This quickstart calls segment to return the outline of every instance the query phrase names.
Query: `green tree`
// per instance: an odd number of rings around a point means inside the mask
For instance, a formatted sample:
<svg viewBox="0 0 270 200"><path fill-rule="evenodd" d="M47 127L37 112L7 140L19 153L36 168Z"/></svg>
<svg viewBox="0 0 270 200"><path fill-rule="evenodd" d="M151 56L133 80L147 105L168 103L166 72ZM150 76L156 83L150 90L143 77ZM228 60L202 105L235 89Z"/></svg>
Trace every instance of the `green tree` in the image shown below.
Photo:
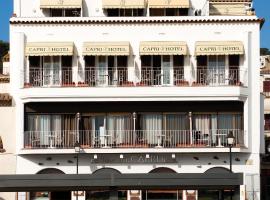
<svg viewBox="0 0 270 200"><path fill-rule="evenodd" d="M270 55L270 50L267 48L261 48L260 50L260 54L261 56L266 55Z"/></svg>
<svg viewBox="0 0 270 200"><path fill-rule="evenodd" d="M9 51L9 43L4 41L0 40L0 67L2 67L2 59L5 54Z"/></svg>

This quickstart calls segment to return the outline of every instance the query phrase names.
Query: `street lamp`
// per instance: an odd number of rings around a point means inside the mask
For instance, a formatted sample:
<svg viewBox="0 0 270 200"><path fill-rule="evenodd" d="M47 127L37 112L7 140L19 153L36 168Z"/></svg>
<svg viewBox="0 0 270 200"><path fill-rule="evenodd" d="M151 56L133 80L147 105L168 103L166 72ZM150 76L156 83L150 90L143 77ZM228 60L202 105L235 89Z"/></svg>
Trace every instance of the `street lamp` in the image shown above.
<svg viewBox="0 0 270 200"><path fill-rule="evenodd" d="M81 147L78 141L76 141L74 148L76 155L77 162L75 163L77 163L76 168L76 174L78 174L78 167L79 155L81 148Z"/></svg>
<svg viewBox="0 0 270 200"><path fill-rule="evenodd" d="M230 172L232 172L232 147L234 143L235 139L235 136L234 138L233 134L231 130L227 136L227 142L229 146L230 154Z"/></svg>
<svg viewBox="0 0 270 200"><path fill-rule="evenodd" d="M79 170L78 172L79 157L79 154L81 150L81 147L79 142L77 140L74 147L74 148L76 155L76 174L78 175ZM76 200L78 200L78 189L76 195Z"/></svg>
<svg viewBox="0 0 270 200"><path fill-rule="evenodd" d="M232 174L232 147L234 143L235 139L234 135L233 137L233 133L231 130L227 136L227 142L229 146L230 154L230 171ZM230 190L230 200L232 200L232 190Z"/></svg>

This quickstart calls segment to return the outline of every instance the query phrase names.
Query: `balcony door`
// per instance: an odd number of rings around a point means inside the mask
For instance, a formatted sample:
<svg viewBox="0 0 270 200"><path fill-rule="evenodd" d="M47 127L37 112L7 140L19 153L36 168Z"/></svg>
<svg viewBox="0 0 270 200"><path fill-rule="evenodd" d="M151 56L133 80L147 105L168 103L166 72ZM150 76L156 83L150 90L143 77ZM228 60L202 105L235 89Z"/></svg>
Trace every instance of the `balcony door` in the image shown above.
<svg viewBox="0 0 270 200"><path fill-rule="evenodd" d="M125 84L128 80L127 65L127 56L98 56L97 59L98 63L96 71L97 83L98 86L117 86Z"/></svg>
<svg viewBox="0 0 270 200"><path fill-rule="evenodd" d="M162 68L162 72L161 75L162 73L161 79L162 85L171 85L172 83L173 75L173 71L172 56L167 55L163 55L165 56L162 56L162 65L161 70Z"/></svg>
<svg viewBox="0 0 270 200"><path fill-rule="evenodd" d="M162 114L142 114L140 118L141 122L140 122L142 130L141 131L140 136L145 142L146 143L150 145L161 145L162 131Z"/></svg>
<svg viewBox="0 0 270 200"><path fill-rule="evenodd" d="M61 116L59 115L29 115L28 118L28 129L27 133L29 134L30 143L32 143L32 146L37 147L52 148L60 145L62 141L61 140Z"/></svg>
<svg viewBox="0 0 270 200"><path fill-rule="evenodd" d="M46 86L60 86L61 82L61 57L59 56L44 56L43 59L43 85Z"/></svg>
<svg viewBox="0 0 270 200"><path fill-rule="evenodd" d="M225 83L225 56L209 56L208 59L207 76L207 81L209 85L224 85Z"/></svg>
<svg viewBox="0 0 270 200"><path fill-rule="evenodd" d="M133 132L132 131L131 132L132 128L131 116L127 114L113 114L107 116L107 131L110 138L108 139L112 142L110 143L115 143L115 145L131 144L133 140L133 135L132 137Z"/></svg>
<svg viewBox="0 0 270 200"><path fill-rule="evenodd" d="M97 85L100 86L104 86L108 85L108 76L107 59L109 57L104 56L100 56L96 59L98 59L98 64L96 72L97 81Z"/></svg>

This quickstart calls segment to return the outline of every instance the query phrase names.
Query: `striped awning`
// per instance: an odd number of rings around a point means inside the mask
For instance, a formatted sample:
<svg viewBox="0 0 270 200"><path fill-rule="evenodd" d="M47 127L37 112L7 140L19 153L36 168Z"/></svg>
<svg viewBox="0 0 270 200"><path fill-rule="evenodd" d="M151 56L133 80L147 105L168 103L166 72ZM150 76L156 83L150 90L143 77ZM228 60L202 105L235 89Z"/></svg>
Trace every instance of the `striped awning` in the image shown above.
<svg viewBox="0 0 270 200"><path fill-rule="evenodd" d="M187 46L186 42L176 41L146 41L140 43L140 55L187 55Z"/></svg>
<svg viewBox="0 0 270 200"><path fill-rule="evenodd" d="M245 15L247 14L246 5L249 3L239 2L211 2L209 6L209 14L212 15L231 15L240 16Z"/></svg>
<svg viewBox="0 0 270 200"><path fill-rule="evenodd" d="M82 0L40 0L40 8L81 8L82 6Z"/></svg>
<svg viewBox="0 0 270 200"><path fill-rule="evenodd" d="M148 4L149 8L189 8L190 6L189 0L148 0Z"/></svg>
<svg viewBox="0 0 270 200"><path fill-rule="evenodd" d="M35 42L31 43L27 43L25 53L26 51L26 56L72 56L73 54L73 46L74 46L73 42Z"/></svg>
<svg viewBox="0 0 270 200"><path fill-rule="evenodd" d="M196 56L205 55L240 55L244 54L244 46L242 42L238 41L199 41L201 42L196 42L196 48L195 52Z"/></svg>
<svg viewBox="0 0 270 200"><path fill-rule="evenodd" d="M101 55L106 56L114 55L117 56L129 56L130 52L130 46L129 42L85 42L83 48L83 55L97 56Z"/></svg>
<svg viewBox="0 0 270 200"><path fill-rule="evenodd" d="M105 9L120 8L125 9L140 8L142 9L146 7L146 1L144 0L104 0L102 1L103 5L104 10Z"/></svg>

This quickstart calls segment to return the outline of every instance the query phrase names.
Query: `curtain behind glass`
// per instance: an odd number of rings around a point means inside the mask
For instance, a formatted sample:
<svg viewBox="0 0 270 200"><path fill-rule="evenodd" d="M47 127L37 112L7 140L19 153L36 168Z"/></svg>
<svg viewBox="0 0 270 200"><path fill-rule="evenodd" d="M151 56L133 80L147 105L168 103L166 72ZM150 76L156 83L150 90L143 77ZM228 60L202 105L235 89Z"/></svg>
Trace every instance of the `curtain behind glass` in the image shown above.
<svg viewBox="0 0 270 200"><path fill-rule="evenodd" d="M52 84L55 85L60 85L61 82L60 77L60 68L61 70L60 62L60 56L54 56L52 57L53 61L52 78Z"/></svg>
<svg viewBox="0 0 270 200"><path fill-rule="evenodd" d="M43 145L45 146L49 146L50 144L50 137L51 133L50 128L51 127L50 120L50 115L39 115L39 123L40 139L40 145L43 146Z"/></svg>
<svg viewBox="0 0 270 200"><path fill-rule="evenodd" d="M117 116L108 116L107 119L107 129L109 133L113 139L116 144L121 144L128 143L130 137L131 131L131 120L130 116L126 115L121 115Z"/></svg>
<svg viewBox="0 0 270 200"><path fill-rule="evenodd" d="M63 131L62 132L62 136L63 140L62 144L66 147L73 147L76 141L76 130L75 115L70 115L66 114L68 115L62 115L61 126Z"/></svg>
<svg viewBox="0 0 270 200"><path fill-rule="evenodd" d="M165 142L168 142L175 145L185 143L189 141L189 119L187 114L166 114L165 117L165 131L166 129L165 139L164 137Z"/></svg>
<svg viewBox="0 0 270 200"><path fill-rule="evenodd" d="M93 136L94 131L92 125L92 119L93 121L92 117L83 117L82 120L82 128L80 136L81 140L81 144L86 146L90 146L92 143L92 138L94 135Z"/></svg>
<svg viewBox="0 0 270 200"><path fill-rule="evenodd" d="M158 114L143 114L141 117L141 121L143 134L143 138L147 140L148 144L152 144L153 145L158 143L158 135L159 137L162 133L162 115Z"/></svg>
<svg viewBox="0 0 270 200"><path fill-rule="evenodd" d="M54 145L58 145L57 146L61 145L62 140L61 135L61 115L52 115L51 118L51 138L53 141Z"/></svg>
<svg viewBox="0 0 270 200"><path fill-rule="evenodd" d="M219 129L231 129L233 130L238 129L242 129L241 115L239 114L219 114L218 117L218 125Z"/></svg>
<svg viewBox="0 0 270 200"><path fill-rule="evenodd" d="M205 138L203 139L209 138L211 139L211 143L215 143L217 138L216 137L218 132L217 127L217 115L215 114L194 114L193 117L192 122L193 128L193 132L195 139Z"/></svg>

